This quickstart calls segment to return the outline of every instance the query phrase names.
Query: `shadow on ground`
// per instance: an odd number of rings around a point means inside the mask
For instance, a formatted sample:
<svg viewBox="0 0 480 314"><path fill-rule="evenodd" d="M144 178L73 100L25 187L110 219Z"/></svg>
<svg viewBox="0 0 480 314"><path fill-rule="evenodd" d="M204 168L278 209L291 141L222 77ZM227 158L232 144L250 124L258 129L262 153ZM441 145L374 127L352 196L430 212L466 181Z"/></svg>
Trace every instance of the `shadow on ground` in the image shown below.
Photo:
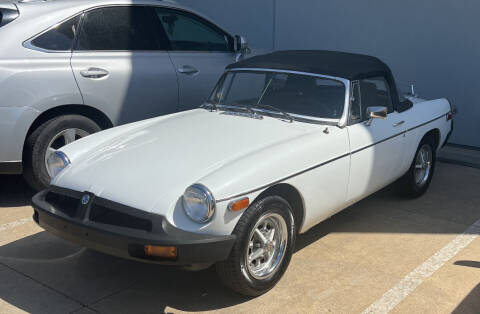
<svg viewBox="0 0 480 314"><path fill-rule="evenodd" d="M45 313L45 302L52 303L60 296L76 304L77 308L86 306L102 313L160 313L168 307L188 311L203 311L230 307L249 300L232 293L221 285L213 268L197 272L187 272L174 268L167 268L115 258L78 247L53 236L46 232L41 232L23 238L0 247L0 274L15 273L33 280L38 284L48 288L52 295L34 296L35 290L24 281L2 275L4 281L0 286L0 298L21 309L33 313ZM413 233L459 234L479 218L476 205L480 203L478 191L480 172L469 168L455 167L456 176L451 176L453 165L442 165L438 170L429 192L421 198L407 201L399 196L392 186L377 193L325 221L298 237L296 248L297 253L330 233ZM7 204L27 204L20 196L29 197L31 192L20 184L17 191L12 188L10 196L19 198L14 201L2 194L0 206ZM478 296L478 286L464 302ZM469 267L473 263L463 263Z"/></svg>
<svg viewBox="0 0 480 314"><path fill-rule="evenodd" d="M103 313L158 313L163 311L167 306L186 311L203 311L228 307L248 300L236 295L223 287L215 275L214 268L196 272L186 272L174 267L162 267L152 264L140 263L109 256L73 245L45 232L41 232L0 247L0 263L31 279L48 287L57 294L67 295L81 306L86 304ZM43 305L32 302L32 295L28 293L30 289L21 281L0 284L0 297L7 302L30 313L45 313ZM119 294L113 303L103 299ZM122 293L126 293L128 297L121 297Z"/></svg>
<svg viewBox="0 0 480 314"><path fill-rule="evenodd" d="M2 175L0 178L0 207L14 207L30 205L30 201L35 192L27 185L22 176L16 175Z"/></svg>
<svg viewBox="0 0 480 314"><path fill-rule="evenodd" d="M476 313L480 313L480 305L479 301L480 297L480 283L471 290L471 291L462 301L455 309L452 313L455 314Z"/></svg>
<svg viewBox="0 0 480 314"><path fill-rule="evenodd" d="M454 314L475 313L480 313L480 302L479 304L480 296L480 283L478 283L455 309L452 313ZM460 260L455 262L454 261L454 265L468 267L476 268L480 268L480 262L478 261L464 260Z"/></svg>

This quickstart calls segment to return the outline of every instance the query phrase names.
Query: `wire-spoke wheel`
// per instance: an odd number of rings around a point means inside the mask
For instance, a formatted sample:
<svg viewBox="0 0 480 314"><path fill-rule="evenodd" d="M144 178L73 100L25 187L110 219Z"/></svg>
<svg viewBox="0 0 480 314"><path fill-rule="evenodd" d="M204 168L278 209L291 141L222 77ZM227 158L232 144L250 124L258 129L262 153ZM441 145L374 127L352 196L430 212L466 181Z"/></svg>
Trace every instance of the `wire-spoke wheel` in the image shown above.
<svg viewBox="0 0 480 314"><path fill-rule="evenodd" d="M431 146L427 144L423 144L419 150L416 157L415 164L415 172L414 170L415 182L418 187L423 187L429 178L432 165L432 151Z"/></svg>
<svg viewBox="0 0 480 314"><path fill-rule="evenodd" d="M75 141L86 136L90 135L90 133L82 129L76 128L70 128L63 130L54 136L51 140L47 147L45 154L44 160L47 172L51 178L52 175L48 167L48 160L52 154L62 147Z"/></svg>
<svg viewBox="0 0 480 314"><path fill-rule="evenodd" d="M246 249L247 251L245 255L247 268L251 276L257 279L263 279L271 277L278 269L278 266L281 262L284 256L288 238L287 239L288 232L286 223L282 216L274 213L270 213L262 216L257 223L250 234L250 240Z"/></svg>
<svg viewBox="0 0 480 314"><path fill-rule="evenodd" d="M428 188L433 176L436 158L435 149L436 145L433 136L428 135L423 138L418 147L410 167L406 174L400 179L399 183L401 188L401 192L406 196L411 197L418 197L424 194Z"/></svg>

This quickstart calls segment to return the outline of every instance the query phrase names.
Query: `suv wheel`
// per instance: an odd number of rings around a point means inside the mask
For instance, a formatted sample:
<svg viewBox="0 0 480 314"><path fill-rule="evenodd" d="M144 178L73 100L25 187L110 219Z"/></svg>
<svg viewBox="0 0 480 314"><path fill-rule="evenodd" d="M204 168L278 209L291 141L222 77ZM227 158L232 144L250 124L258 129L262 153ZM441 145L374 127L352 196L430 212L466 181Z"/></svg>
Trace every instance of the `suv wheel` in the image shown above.
<svg viewBox="0 0 480 314"><path fill-rule="evenodd" d="M48 157L54 152L64 146L74 141L91 134L102 130L95 122L90 119L80 115L64 115L46 121L33 131L26 141L24 152L24 176L29 185L36 190L40 190L48 186L51 178L47 165Z"/></svg>

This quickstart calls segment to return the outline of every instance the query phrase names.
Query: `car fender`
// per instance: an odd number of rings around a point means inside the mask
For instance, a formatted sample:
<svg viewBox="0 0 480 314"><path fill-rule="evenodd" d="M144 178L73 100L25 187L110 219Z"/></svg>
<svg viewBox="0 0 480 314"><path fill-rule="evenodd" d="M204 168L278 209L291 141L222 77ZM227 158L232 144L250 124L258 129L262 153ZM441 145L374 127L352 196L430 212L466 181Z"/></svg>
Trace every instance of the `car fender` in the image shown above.
<svg viewBox="0 0 480 314"><path fill-rule="evenodd" d="M200 226L188 219L184 213L180 197L167 218L175 225L180 226L188 231L205 232L211 232L215 234L228 234L232 232L243 211L233 212L228 209L231 202L247 197L252 203L262 192L275 185L281 183L286 183L298 190L304 202L305 215L303 224L300 232L304 232L317 223L327 218L341 209L345 199L348 183L349 162L348 137L346 130L335 127L330 128L328 135L322 131L326 128L319 126L318 130L292 140L259 151L232 162L202 178L197 182L209 187L216 199L217 208L214 219L206 225ZM321 180L328 177L333 179Z"/></svg>
<svg viewBox="0 0 480 314"><path fill-rule="evenodd" d="M406 153L402 167L406 172L409 167L422 138L429 132L436 129L440 134L437 150L441 148L441 145L445 140L450 130L450 121L447 121L446 116L450 109L449 101L443 98L427 101L421 99L415 98L413 107L410 110L406 111L406 138L405 149Z"/></svg>

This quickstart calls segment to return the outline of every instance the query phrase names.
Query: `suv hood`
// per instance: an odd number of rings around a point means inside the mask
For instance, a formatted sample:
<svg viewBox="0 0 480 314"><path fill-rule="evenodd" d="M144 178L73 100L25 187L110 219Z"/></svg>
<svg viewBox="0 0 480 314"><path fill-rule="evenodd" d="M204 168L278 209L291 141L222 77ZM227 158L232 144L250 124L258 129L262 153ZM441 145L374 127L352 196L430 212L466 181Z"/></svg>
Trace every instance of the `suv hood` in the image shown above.
<svg viewBox="0 0 480 314"><path fill-rule="evenodd" d="M147 211L152 211L161 199L168 200L168 205L162 202L162 206L173 206L188 186L199 181L204 177L230 163L256 151L267 149L311 131L313 125L302 123L289 123L275 118L267 117L260 119L230 115L223 112L210 112L204 109L197 109L181 113L139 122L101 132L78 141L62 149L70 158L72 163L53 180L52 184L79 191L88 191L107 199ZM215 196L215 187L209 187L212 191Z"/></svg>

